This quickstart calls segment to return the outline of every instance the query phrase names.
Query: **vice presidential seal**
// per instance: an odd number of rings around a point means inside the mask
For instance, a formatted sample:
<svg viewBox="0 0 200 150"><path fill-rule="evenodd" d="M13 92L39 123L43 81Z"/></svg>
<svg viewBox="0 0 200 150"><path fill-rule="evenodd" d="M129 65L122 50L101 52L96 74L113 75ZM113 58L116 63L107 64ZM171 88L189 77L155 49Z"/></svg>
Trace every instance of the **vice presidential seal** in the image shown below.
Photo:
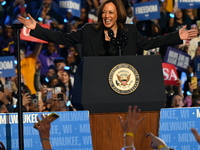
<svg viewBox="0 0 200 150"><path fill-rule="evenodd" d="M140 77L137 71L132 65L125 63L121 63L112 68L112 69L109 74L109 83L111 88L117 93L125 95L125 94L129 94L133 92L138 88L140 81Z"/></svg>

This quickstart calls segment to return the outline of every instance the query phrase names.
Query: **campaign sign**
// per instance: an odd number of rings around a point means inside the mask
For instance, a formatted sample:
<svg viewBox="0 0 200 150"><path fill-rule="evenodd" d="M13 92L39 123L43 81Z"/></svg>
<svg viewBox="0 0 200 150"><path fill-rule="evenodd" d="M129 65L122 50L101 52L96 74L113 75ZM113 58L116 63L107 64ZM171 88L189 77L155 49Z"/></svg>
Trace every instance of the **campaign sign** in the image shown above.
<svg viewBox="0 0 200 150"><path fill-rule="evenodd" d="M194 63L195 71L197 78L200 79L200 57L195 57L194 59Z"/></svg>
<svg viewBox="0 0 200 150"><path fill-rule="evenodd" d="M164 78L164 84L167 85L173 85L177 86L178 85L177 81L178 79L178 75L176 69L176 67L174 65L166 63L162 63L163 74Z"/></svg>
<svg viewBox="0 0 200 150"><path fill-rule="evenodd" d="M50 141L53 149L56 150L92 150L92 144L90 128L89 117L89 111L69 111L63 112L56 112L60 117L51 123L50 136ZM7 150L19 150L18 139L18 113L10 113L8 114L0 114L0 130L1 128L0 137L0 141L3 143ZM42 146L40 140L39 133L33 126L37 121L37 115L40 119L42 114L49 114L50 112L36 112L32 113L23 113L23 119L24 141L24 150L41 150Z"/></svg>
<svg viewBox="0 0 200 150"><path fill-rule="evenodd" d="M41 40L32 36L30 36L29 32L30 34L30 29L29 29L24 26L21 30L20 35L20 39L22 40L35 42L40 43L49 43L47 41ZM42 27L47 28L49 29L50 27L50 25L44 24L40 24Z"/></svg>
<svg viewBox="0 0 200 150"><path fill-rule="evenodd" d="M15 75L15 67L14 60L14 56L2 56L4 57L0 57L0 76L3 77L14 77Z"/></svg>
<svg viewBox="0 0 200 150"><path fill-rule="evenodd" d="M159 132L159 137L165 141L168 147L170 147L176 150L199 150L200 146L197 142L194 136L190 130L191 128L195 128L200 134L200 107L191 107L183 108L185 107L181 108L173 108L161 109L160 113Z"/></svg>
<svg viewBox="0 0 200 150"><path fill-rule="evenodd" d="M200 8L200 0L178 0L178 8L181 9L198 8Z"/></svg>
<svg viewBox="0 0 200 150"><path fill-rule="evenodd" d="M150 2L136 3L134 5L134 15L139 21L144 20L156 19L160 18L160 14L159 3L158 1L148 1Z"/></svg>
<svg viewBox="0 0 200 150"><path fill-rule="evenodd" d="M61 10L64 10L66 14L66 12L70 12L73 16L81 17L80 16L81 3L80 0L59 0L59 8L60 6Z"/></svg>
<svg viewBox="0 0 200 150"><path fill-rule="evenodd" d="M169 63L174 65L176 66L178 71L181 71L186 72L191 60L191 56L186 53L182 51L172 47L168 47L167 50L166 54L165 55L164 61L165 63Z"/></svg>

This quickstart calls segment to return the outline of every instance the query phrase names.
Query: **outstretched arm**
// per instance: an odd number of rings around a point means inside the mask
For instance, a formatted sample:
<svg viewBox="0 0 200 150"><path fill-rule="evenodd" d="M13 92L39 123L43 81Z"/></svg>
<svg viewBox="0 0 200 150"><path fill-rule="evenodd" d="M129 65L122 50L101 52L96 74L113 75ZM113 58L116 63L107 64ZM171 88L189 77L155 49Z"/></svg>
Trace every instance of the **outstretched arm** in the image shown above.
<svg viewBox="0 0 200 150"><path fill-rule="evenodd" d="M186 30L186 26L187 28L186 24L184 27L179 30L179 35L181 40L187 40L192 39L198 36L198 29L194 29Z"/></svg>
<svg viewBox="0 0 200 150"><path fill-rule="evenodd" d="M29 13L28 16L30 19L25 18L21 16L18 17L18 21L19 21L23 24L25 24L23 25L29 29L35 30L34 29L36 28L36 24L37 24L36 20L33 18L32 17Z"/></svg>

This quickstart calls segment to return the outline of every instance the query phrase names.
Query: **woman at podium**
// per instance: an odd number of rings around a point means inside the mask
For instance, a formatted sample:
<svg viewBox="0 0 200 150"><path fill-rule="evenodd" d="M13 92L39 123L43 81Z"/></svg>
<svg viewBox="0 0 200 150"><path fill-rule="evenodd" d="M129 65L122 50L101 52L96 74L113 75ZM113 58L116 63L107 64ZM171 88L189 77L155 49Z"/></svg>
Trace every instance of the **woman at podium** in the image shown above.
<svg viewBox="0 0 200 150"><path fill-rule="evenodd" d="M41 27L29 13L29 19L19 16L18 20L28 28L31 29L30 35L46 41L53 42L58 44L67 45L73 45L81 42L82 56L106 56L129 55L136 55L137 48L144 49L146 50L162 46L167 46L181 44L182 40L191 39L197 36L198 32L196 29L186 30L186 25L177 32L170 33L166 35L152 38L145 37L141 35L137 29L134 24L125 24L126 18L126 11L121 0L106 0L102 2L99 8L98 19L97 23L89 23L85 24L82 28L76 31L69 33L64 33Z"/></svg>

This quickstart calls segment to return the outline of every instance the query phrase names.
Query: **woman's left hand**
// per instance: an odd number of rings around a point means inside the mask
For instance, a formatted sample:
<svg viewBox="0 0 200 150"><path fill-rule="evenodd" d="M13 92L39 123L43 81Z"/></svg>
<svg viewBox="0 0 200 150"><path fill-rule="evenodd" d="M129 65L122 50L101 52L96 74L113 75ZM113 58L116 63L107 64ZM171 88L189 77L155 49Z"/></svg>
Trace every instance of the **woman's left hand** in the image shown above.
<svg viewBox="0 0 200 150"><path fill-rule="evenodd" d="M198 29L193 29L187 30L186 28L187 26L186 25L179 30L179 35L181 40L185 40L192 39L198 36Z"/></svg>

